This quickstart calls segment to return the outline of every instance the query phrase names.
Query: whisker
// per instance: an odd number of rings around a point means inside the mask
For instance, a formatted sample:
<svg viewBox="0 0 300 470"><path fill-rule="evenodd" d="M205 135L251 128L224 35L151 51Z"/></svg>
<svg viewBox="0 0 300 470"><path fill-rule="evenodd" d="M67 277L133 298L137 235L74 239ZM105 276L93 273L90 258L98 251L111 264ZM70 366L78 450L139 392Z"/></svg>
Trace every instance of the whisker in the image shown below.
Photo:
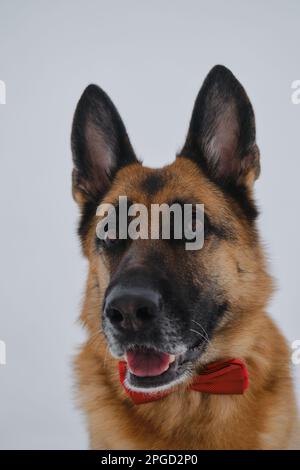
<svg viewBox="0 0 300 470"><path fill-rule="evenodd" d="M216 350L212 345L212 344L209 338L208 337L207 333L204 329L206 336L203 335L203 334L196 330L192 329L189 330L197 334L202 337L209 347L210 347L212 352L216 352Z"/></svg>
<svg viewBox="0 0 300 470"><path fill-rule="evenodd" d="M103 363L103 364L105 368L107 358L108 348L108 344L106 347L104 360Z"/></svg>
<svg viewBox="0 0 300 470"><path fill-rule="evenodd" d="M199 335L200 336L209 344L209 341L206 336L203 335L203 334L196 330L192 329L189 330Z"/></svg>
<svg viewBox="0 0 300 470"><path fill-rule="evenodd" d="M89 338L89 339L93 339L94 338L99 336L97 335L101 335L105 337L103 330L98 330L92 334Z"/></svg>
<svg viewBox="0 0 300 470"><path fill-rule="evenodd" d="M202 325L198 322L192 319L193 322L195 323L202 329L206 336L208 341L210 341L209 338L207 331L206 331Z"/></svg>

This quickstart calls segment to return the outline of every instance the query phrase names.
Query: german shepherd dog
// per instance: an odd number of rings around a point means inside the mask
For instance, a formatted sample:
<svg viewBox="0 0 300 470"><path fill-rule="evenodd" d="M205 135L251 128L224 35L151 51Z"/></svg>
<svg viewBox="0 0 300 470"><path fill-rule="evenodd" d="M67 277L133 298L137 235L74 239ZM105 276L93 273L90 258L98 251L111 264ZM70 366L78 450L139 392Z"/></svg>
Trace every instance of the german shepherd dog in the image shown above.
<svg viewBox="0 0 300 470"><path fill-rule="evenodd" d="M294 447L299 439L296 403L290 371L290 353L285 340L265 311L272 292L272 285L256 226L258 212L253 199L253 185L260 172L259 150L256 144L254 112L245 90L229 70L223 66L215 66L207 76L195 102L185 144L173 163L160 169L146 168L136 157L123 123L112 101L98 86L90 85L84 90L76 109L72 128L73 178L73 195L81 210L79 231L83 252L89 263L88 276L81 320L88 333L88 338L76 360L76 371L79 387L80 403L86 414L91 449L285 449ZM96 238L97 208L100 203L118 204L118 196L126 196L130 202L147 205L173 202L205 204L204 246L199 251L186 250L181 240L147 239L126 240L108 237L104 240ZM211 364L238 358L247 368L249 387L242 393L211 393L191 390L191 381ZM161 398L137 405L129 394L140 392L145 395L162 394ZM120 382L118 369L119 361L126 366L126 390Z"/></svg>

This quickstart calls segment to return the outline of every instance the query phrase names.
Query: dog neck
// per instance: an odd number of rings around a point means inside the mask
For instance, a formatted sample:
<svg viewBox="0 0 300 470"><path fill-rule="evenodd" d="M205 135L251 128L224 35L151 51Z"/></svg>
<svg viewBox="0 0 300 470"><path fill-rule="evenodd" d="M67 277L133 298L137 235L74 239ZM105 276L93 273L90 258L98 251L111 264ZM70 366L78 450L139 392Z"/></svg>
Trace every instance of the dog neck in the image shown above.
<svg viewBox="0 0 300 470"><path fill-rule="evenodd" d="M210 395L197 392L187 393L185 384L180 384L173 393L162 400L138 406L133 404L120 384L118 374L118 360L112 358L108 352L104 336L99 333L99 323L94 320L101 304L101 297L95 281L91 276L88 282L88 290L81 319L90 332L88 340L79 358L79 374L81 385L81 393L85 401L84 406L89 410L89 403L94 403L94 408L88 412L91 419L101 423L101 438L105 440L107 435L112 434L114 442L118 442L118 448L184 448L188 449L199 448L230 448L232 442L244 449L246 445L253 448L260 448L257 429L260 418L256 412L257 405L272 386L275 390L281 376L288 377L288 351L281 335L268 317L261 311L253 311L239 315L223 326L216 332L206 350L199 360L199 367L229 357L241 358L246 364L250 380L249 389L242 395ZM113 448L113 442L108 442L106 448ZM253 436L249 435L249 422L253 423L250 427ZM92 447L99 447L98 442L94 442ZM268 412L265 404L263 414ZM293 395L288 398L293 402ZM132 430L140 429L138 433Z"/></svg>

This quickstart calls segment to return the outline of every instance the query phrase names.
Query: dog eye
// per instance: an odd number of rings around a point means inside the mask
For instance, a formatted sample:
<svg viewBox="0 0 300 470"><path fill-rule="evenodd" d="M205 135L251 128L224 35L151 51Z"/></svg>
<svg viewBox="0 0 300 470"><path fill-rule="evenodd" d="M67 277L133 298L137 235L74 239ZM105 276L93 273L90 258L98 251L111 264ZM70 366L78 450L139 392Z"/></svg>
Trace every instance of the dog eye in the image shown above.
<svg viewBox="0 0 300 470"><path fill-rule="evenodd" d="M110 231L106 230L104 238L100 238L96 237L96 244L97 248L101 250L102 249L112 250L121 245L124 240L120 240L116 235L115 231Z"/></svg>
<svg viewBox="0 0 300 470"><path fill-rule="evenodd" d="M192 215L192 216L190 220L184 222L183 227L183 232L185 241L187 239L194 240L196 236L196 231L200 231L203 230L203 224L200 218L198 216L197 218L197 213L193 210Z"/></svg>
<svg viewBox="0 0 300 470"><path fill-rule="evenodd" d="M112 248L117 245L120 241L117 237L115 233L107 231L105 237L103 241L104 246L108 248Z"/></svg>
<svg viewBox="0 0 300 470"><path fill-rule="evenodd" d="M199 228L203 230L203 224L201 220L197 217L197 213L194 211L193 210L192 217L191 226L191 230L192 232L196 232L197 228L199 231Z"/></svg>

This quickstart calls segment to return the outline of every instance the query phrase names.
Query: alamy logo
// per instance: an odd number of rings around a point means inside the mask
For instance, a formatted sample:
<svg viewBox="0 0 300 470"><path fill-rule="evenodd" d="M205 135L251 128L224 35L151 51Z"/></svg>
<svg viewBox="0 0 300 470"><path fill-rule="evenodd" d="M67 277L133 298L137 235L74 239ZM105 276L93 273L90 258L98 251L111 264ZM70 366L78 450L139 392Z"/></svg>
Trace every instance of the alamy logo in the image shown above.
<svg viewBox="0 0 300 470"><path fill-rule="evenodd" d="M0 365L6 365L6 345L4 341L0 340Z"/></svg>
<svg viewBox="0 0 300 470"><path fill-rule="evenodd" d="M291 96L291 100L293 104L300 104L300 80L294 80L292 83L291 88L294 90Z"/></svg>
<svg viewBox="0 0 300 470"><path fill-rule="evenodd" d="M99 239L110 244L115 241L129 239L133 240L142 239L150 239L155 240L162 239L166 240L171 239L185 241L185 250L199 250L203 247L204 241L204 204L181 203L175 202L170 205L165 203L161 204L151 204L150 208L141 203L135 203L129 204L126 196L119 196L118 204L103 203L98 207L96 215L101 218L96 227L96 234Z"/></svg>
<svg viewBox="0 0 300 470"><path fill-rule="evenodd" d="M295 365L299 365L300 363L300 340L294 340L292 344L293 353L292 354L292 363Z"/></svg>
<svg viewBox="0 0 300 470"><path fill-rule="evenodd" d="M6 85L4 81L0 80L0 104L6 104Z"/></svg>

